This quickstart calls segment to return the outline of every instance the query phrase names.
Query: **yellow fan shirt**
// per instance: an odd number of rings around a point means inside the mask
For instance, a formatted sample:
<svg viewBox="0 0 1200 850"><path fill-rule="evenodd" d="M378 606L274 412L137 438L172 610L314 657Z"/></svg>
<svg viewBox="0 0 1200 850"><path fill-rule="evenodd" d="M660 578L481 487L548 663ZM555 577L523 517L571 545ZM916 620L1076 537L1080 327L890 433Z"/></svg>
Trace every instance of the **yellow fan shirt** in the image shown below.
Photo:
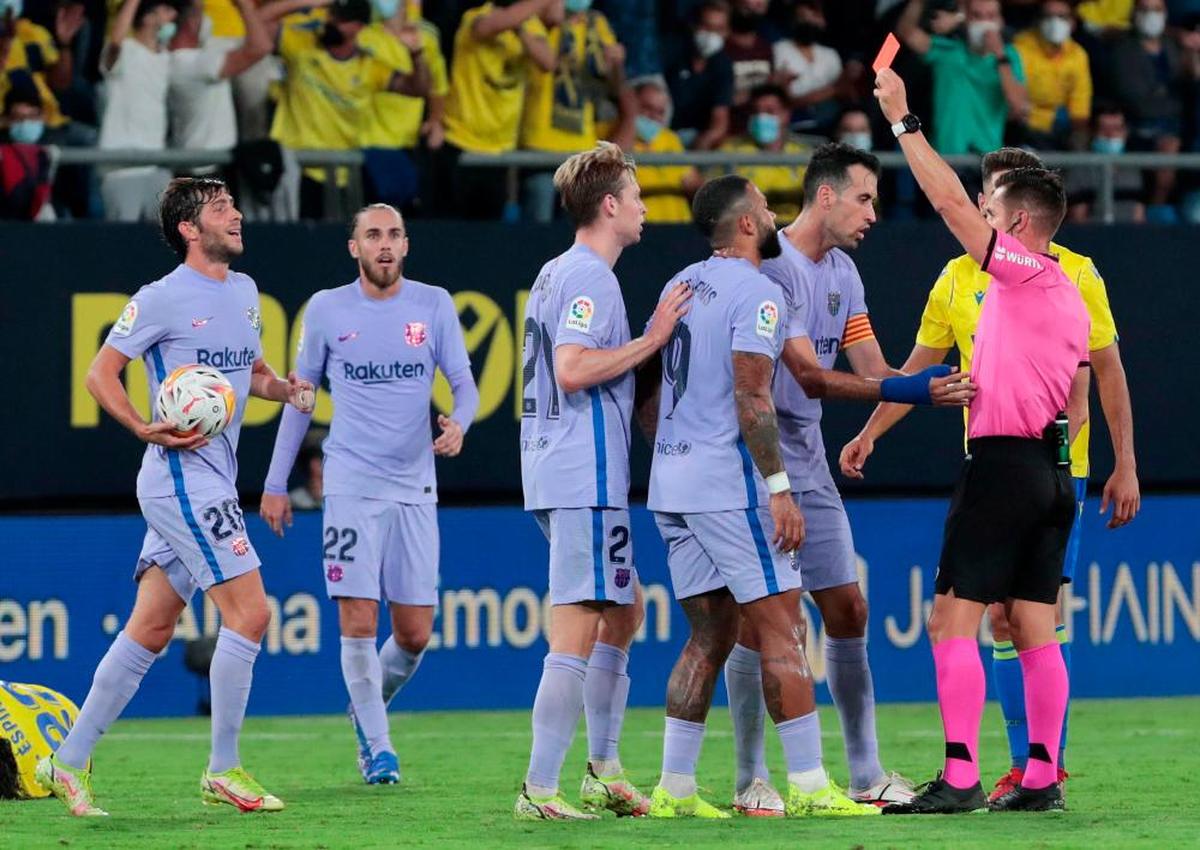
<svg viewBox="0 0 1200 850"><path fill-rule="evenodd" d="M395 148L413 148L418 144L420 127L425 117L425 99L386 91L375 93L360 136L361 146L366 147ZM376 22L365 28L359 35L358 42L360 47L393 70L406 75L413 70L411 52L387 30L382 22ZM436 26L420 19L416 24L420 29L425 61L430 70L431 80L430 95L445 96L450 91L445 60L441 51L439 34Z"/></svg>
<svg viewBox="0 0 1200 850"><path fill-rule="evenodd" d="M640 187L642 200L646 208L646 223L692 223L690 205L681 185L689 169L682 166L639 166L637 170L637 180ZM635 153L682 153L685 149L677 134L664 126L649 144L637 140L634 147Z"/></svg>
<svg viewBox="0 0 1200 850"><path fill-rule="evenodd" d="M916 340L919 345L939 349L958 348L963 373L970 371L975 333L984 299L991 279L969 255L962 255L947 263L931 290L922 317ZM1099 351L1119 341L1104 282L1091 259L1053 243L1049 250L1058 258L1061 268L1079 289L1090 318L1089 351ZM1089 426L1086 422L1071 445L1072 476L1085 478L1089 473L1088 459Z"/></svg>
<svg viewBox="0 0 1200 850"><path fill-rule="evenodd" d="M38 784L35 778L35 770L37 762L53 753L65 738L78 716L78 708L70 699L50 689L40 686L0 681L0 737L7 741L15 758L18 774L18 785L21 795L26 798L49 797L49 791Z"/></svg>
<svg viewBox="0 0 1200 850"><path fill-rule="evenodd" d="M759 166L738 166L734 172L753 182L766 196L769 209L776 214L777 223L781 226L791 222L798 216L803 202L803 182L806 166L763 165ZM729 140L721 146L721 150L737 152L756 152L762 150L751 138L743 136ZM785 141L779 153L805 153L810 148L795 140L790 139Z"/></svg>

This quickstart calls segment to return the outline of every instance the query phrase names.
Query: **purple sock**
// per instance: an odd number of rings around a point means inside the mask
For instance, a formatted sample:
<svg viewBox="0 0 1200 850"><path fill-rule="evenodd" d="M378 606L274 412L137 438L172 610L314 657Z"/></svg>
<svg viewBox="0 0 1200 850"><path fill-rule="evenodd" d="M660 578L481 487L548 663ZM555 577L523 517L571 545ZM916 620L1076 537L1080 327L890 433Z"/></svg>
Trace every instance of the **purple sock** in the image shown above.
<svg viewBox="0 0 1200 850"><path fill-rule="evenodd" d="M381 682L382 676L380 661L374 638L356 638L341 636L341 667L345 684L360 728L372 755L382 752L395 752L389 737L388 723Z"/></svg>
<svg viewBox="0 0 1200 850"><path fill-rule="evenodd" d="M788 774L802 773L822 767L822 744L819 717L815 710L806 715L775 724L783 747Z"/></svg>
<svg viewBox="0 0 1200 850"><path fill-rule="evenodd" d="M850 788L859 790L868 788L884 774L878 755L878 742L876 732L873 680L867 657L867 637L851 638L825 638L825 652L827 679L832 697L840 717L850 775Z"/></svg>
<svg viewBox="0 0 1200 850"><path fill-rule="evenodd" d="M116 720L137 691L141 681L155 659L156 654L143 647L121 631L96 668L91 688L75 723L57 751L58 760L75 769L82 769L87 763L97 742L112 722Z"/></svg>
<svg viewBox="0 0 1200 850"><path fill-rule="evenodd" d="M219 773L240 765L238 742L251 687L254 663L259 652L260 645L226 627L221 627L209 672L212 712L212 748L209 764L209 772Z"/></svg>
<svg viewBox="0 0 1200 850"><path fill-rule="evenodd" d="M705 732L705 724L688 721L667 716L664 737L662 770L664 774L670 773L685 776L694 776Z"/></svg>
<svg viewBox="0 0 1200 850"><path fill-rule="evenodd" d="M741 790L749 786L755 777L769 780L769 773L765 764L764 736L766 707L763 695L760 653L736 643L725 664L724 672L734 736L736 775L735 789Z"/></svg>
<svg viewBox="0 0 1200 850"><path fill-rule="evenodd" d="M584 685L584 704L589 746L589 758L593 761L618 759L620 733L624 718L630 683L626 670L628 663L628 654L617 646L596 642L588 662Z"/></svg>
<svg viewBox="0 0 1200 850"><path fill-rule="evenodd" d="M415 674L424 656L424 650L415 654L399 646L393 637L389 637L379 651L379 660L382 673L382 695L385 706L389 704L394 697Z"/></svg>
<svg viewBox="0 0 1200 850"><path fill-rule="evenodd" d="M563 762L570 747L584 705L584 684L588 662L581 657L560 653L548 653L545 658L543 672L532 711L533 742L526 784L542 789L556 791Z"/></svg>

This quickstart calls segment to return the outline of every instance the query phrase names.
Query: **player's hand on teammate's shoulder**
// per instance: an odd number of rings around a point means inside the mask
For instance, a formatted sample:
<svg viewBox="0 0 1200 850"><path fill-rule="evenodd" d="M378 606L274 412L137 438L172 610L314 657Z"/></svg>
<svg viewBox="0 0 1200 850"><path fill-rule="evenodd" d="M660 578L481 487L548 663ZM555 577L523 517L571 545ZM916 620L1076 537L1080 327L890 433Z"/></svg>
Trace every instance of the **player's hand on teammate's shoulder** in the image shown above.
<svg viewBox="0 0 1200 850"><path fill-rule="evenodd" d="M464 440L464 432L462 426L456 421L444 415L438 415L438 424L443 432L433 441L433 449L436 456L456 457L461 451Z"/></svg>
<svg viewBox="0 0 1200 850"><path fill-rule="evenodd" d="M773 541L779 552L794 552L800 548L805 538L805 525L803 516L789 490L771 495L769 503L769 507L775 529Z"/></svg>
<svg viewBox="0 0 1200 850"><path fill-rule="evenodd" d="M939 377L932 377L929 382L930 398L934 406L967 406L977 393L978 387L970 379L969 375L962 373L955 367L949 374Z"/></svg>
<svg viewBox="0 0 1200 850"><path fill-rule="evenodd" d="M668 342L678 321L689 311L692 294L691 286L686 282L680 282L674 286L658 304L644 336L660 348Z"/></svg>
<svg viewBox="0 0 1200 850"><path fill-rule="evenodd" d="M260 509L260 515L274 533L283 538L284 527L291 527L293 518L290 496L286 494L278 494L264 493L261 498Z"/></svg>
<svg viewBox="0 0 1200 850"><path fill-rule="evenodd" d="M290 372L287 377L288 385L288 402L303 413L311 413L315 406L315 389L312 383L297 376L295 372Z"/></svg>
<svg viewBox="0 0 1200 850"><path fill-rule="evenodd" d="M845 445L840 453L839 464L842 474L849 478L860 480L864 478L862 471L864 465L874 448L874 441L866 435L859 434Z"/></svg>
<svg viewBox="0 0 1200 850"><path fill-rule="evenodd" d="M883 115L889 122L894 124L903 118L909 112L904 82L896 72L889 68L884 68L877 73L876 77L874 94L880 105Z"/></svg>
<svg viewBox="0 0 1200 850"><path fill-rule="evenodd" d="M160 421L146 424L139 429L137 435L142 441L159 445L169 449L186 450L197 450L206 446L210 441L200 433L182 437L174 433L174 427L170 422Z"/></svg>

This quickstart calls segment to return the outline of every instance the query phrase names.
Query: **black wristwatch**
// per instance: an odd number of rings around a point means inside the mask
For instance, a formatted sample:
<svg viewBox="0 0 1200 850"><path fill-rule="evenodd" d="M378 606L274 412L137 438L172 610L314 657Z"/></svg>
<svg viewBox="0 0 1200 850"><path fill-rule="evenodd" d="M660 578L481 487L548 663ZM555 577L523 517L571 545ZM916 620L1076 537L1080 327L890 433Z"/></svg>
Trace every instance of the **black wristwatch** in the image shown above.
<svg viewBox="0 0 1200 850"><path fill-rule="evenodd" d="M914 133L918 132L923 128L920 119L914 114L908 113L899 121L891 126L894 136L898 138L907 133Z"/></svg>

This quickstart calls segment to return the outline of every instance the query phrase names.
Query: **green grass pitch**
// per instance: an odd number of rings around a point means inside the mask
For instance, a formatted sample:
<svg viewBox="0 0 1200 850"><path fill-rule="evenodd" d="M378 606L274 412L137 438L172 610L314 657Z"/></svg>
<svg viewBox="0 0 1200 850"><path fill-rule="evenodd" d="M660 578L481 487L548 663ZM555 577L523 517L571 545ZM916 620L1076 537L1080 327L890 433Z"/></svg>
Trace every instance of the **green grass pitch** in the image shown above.
<svg viewBox="0 0 1200 850"><path fill-rule="evenodd" d="M109 819L73 820L55 800L0 803L0 848L28 848L301 848L522 847L640 848L644 847L961 848L1181 848L1196 845L1200 818L1200 698L1074 702L1071 723L1067 813L1047 815L980 815L952 818L882 818L838 820L683 822L607 818L598 823L516 823L510 813L528 756L529 720L526 712L392 714L392 733L401 755L404 783L394 787L365 787L357 776L351 731L344 717L250 718L241 751L248 768L289 806L277 815L242 815L230 808L205 808L199 803L198 780L208 749L208 723L203 719L119 721L97 750L95 785L99 804L111 811ZM922 782L940 765L940 726L934 705L881 706L878 723L885 765ZM657 778L661 754L662 712L639 708L626 719L622 756L633 778L648 792ZM718 707L711 715L698 778L713 802L728 804L732 779L732 744L727 711ZM996 706L989 703L981 741L985 781L994 780L1008 761ZM822 710L826 761L837 779L847 778L835 711ZM574 798L586 756L582 725L564 771L564 786ZM769 761L781 781L782 758L773 732L769 732Z"/></svg>

